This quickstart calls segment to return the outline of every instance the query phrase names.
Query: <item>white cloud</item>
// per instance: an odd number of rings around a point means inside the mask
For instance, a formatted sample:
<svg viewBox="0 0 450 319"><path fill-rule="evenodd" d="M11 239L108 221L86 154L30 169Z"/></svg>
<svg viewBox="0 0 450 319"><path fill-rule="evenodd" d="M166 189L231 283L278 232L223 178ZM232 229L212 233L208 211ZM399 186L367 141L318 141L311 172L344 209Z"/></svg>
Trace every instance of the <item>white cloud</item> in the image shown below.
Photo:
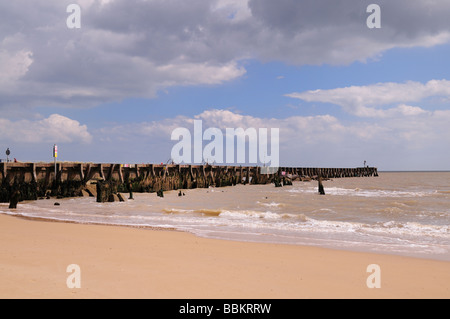
<svg viewBox="0 0 450 319"><path fill-rule="evenodd" d="M3 89L5 85L10 85L22 77L28 72L29 68L33 62L32 56L32 52L28 51L22 50L15 52L9 52L6 50L0 50L0 83L3 87Z"/></svg>
<svg viewBox="0 0 450 319"><path fill-rule="evenodd" d="M236 62L233 61L224 65L210 65L207 63L197 64L199 63L178 63L163 65L156 68L156 70L166 82L165 82L167 86L178 84L179 85L197 85L206 84L208 85L221 84L239 77L246 73L245 69L243 67L239 67Z"/></svg>
<svg viewBox="0 0 450 319"><path fill-rule="evenodd" d="M225 17L233 21L241 21L251 17L252 14L248 6L248 0L216 0L216 2L213 6L213 11L220 11L224 13Z"/></svg>
<svg viewBox="0 0 450 319"><path fill-rule="evenodd" d="M435 139L439 135L432 132L450 131L448 124L450 117L450 111L425 111L420 108L402 105L397 108L391 110L399 116L375 122L357 121L351 124L347 124L335 117L330 115L302 116L293 116L282 119L264 118L240 114L227 110L213 109L204 111L193 117L180 116L159 121L119 125L101 129L98 133L113 136L119 135L126 136L131 140L137 137L153 136L162 139L170 140L171 132L178 127L182 127L193 130L193 120L202 120L204 130L208 128L217 128L223 131L227 128L269 128L280 128L280 140L295 147L303 143L314 144L334 142L345 143L352 140L358 140L362 142L381 140L389 141L393 136L404 134L406 137L407 131L419 135L426 131ZM445 138L450 139L450 133ZM406 117L402 115L409 115L413 117Z"/></svg>
<svg viewBox="0 0 450 319"><path fill-rule="evenodd" d="M325 90L316 90L287 94L286 96L303 100L309 102L316 102L329 103L341 106L343 110L351 114L362 117L391 117L397 115L413 116L426 112L418 107L407 106L405 103L416 103L431 97L450 97L450 81L445 80L431 80L424 84L417 82L410 81L405 83L381 83L365 86L355 86ZM382 109L382 107L400 103L396 108Z"/></svg>
<svg viewBox="0 0 450 319"><path fill-rule="evenodd" d="M72 31L65 27L65 3L54 0L15 0L3 5L0 15L0 83L8 83L9 89L3 86L0 107L16 105L88 106L133 97L154 98L158 92L173 86L192 85L217 85L240 78L246 73L243 62L246 58L266 61L280 61L291 64L345 64L377 57L385 51L397 47L433 46L450 42L450 28L448 22L450 4L447 0L425 1L415 0L379 1L382 11L382 29L373 32L365 26L367 2L360 2L313 0L298 1L284 0L217 0L213 1L195 0L152 1L124 0L82 0L82 28ZM358 111L362 114L372 112L361 107ZM413 103L408 100L400 103Z"/></svg>
<svg viewBox="0 0 450 319"><path fill-rule="evenodd" d="M416 116L425 114L429 113L429 112L419 107L406 105L405 104L401 104L395 108L390 109L385 113L389 113L391 114L387 115L391 117L396 115L409 116Z"/></svg>
<svg viewBox="0 0 450 319"><path fill-rule="evenodd" d="M280 147L280 165L332 167L338 166L349 167L360 165L366 160L382 169L405 169L448 168L450 137L450 110L425 111L418 107L401 105L392 110L395 115L381 119L362 119L349 123L330 115L302 116L292 116L280 119L258 117L221 109L212 109L204 111L192 117L180 116L159 121L114 125L93 131L95 138L101 142L99 146L107 151L118 150L111 157L133 158L137 161L158 163L170 159L171 149L177 142L171 140L172 131L179 127L188 129L193 134L193 120L202 120L203 132L209 128L217 128L225 134L227 128L256 128L279 129ZM203 146L209 143L205 141Z"/></svg>
<svg viewBox="0 0 450 319"><path fill-rule="evenodd" d="M70 143L90 143L92 140L92 136L88 131L86 126L79 123L79 122L57 114L53 114L47 118L41 120L33 121L29 120L11 121L7 119L0 119L0 139L17 143L55 143L59 142Z"/></svg>

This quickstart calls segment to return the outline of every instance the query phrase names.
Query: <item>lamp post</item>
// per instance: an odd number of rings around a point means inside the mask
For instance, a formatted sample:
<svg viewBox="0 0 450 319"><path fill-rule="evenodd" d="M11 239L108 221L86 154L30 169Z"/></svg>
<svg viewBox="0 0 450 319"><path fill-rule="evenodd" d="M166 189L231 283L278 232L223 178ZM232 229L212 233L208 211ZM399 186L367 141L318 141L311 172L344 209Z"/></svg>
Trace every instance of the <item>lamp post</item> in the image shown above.
<svg viewBox="0 0 450 319"><path fill-rule="evenodd" d="M54 173L55 171L54 177L55 182L57 178L57 168L56 161L58 154L57 146L58 145L54 144L53 149L54 166Z"/></svg>
<svg viewBox="0 0 450 319"><path fill-rule="evenodd" d="M10 151L8 147L6 151L7 158L7 162L8 164L9 160Z"/></svg>

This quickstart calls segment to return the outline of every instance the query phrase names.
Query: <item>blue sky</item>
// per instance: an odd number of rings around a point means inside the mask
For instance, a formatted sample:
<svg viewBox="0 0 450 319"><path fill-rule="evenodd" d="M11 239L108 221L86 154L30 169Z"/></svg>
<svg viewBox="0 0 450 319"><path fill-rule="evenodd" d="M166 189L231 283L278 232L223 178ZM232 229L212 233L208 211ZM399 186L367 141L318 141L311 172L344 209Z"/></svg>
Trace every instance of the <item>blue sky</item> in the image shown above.
<svg viewBox="0 0 450 319"><path fill-rule="evenodd" d="M280 164L289 166L350 167L361 166L364 160L382 170L450 170L450 27L447 22L450 6L447 1L424 2L418 1L293 1L243 0L185 1L133 0L33 1L18 1L0 5L0 111L0 150L9 147L14 158L26 161L51 161L51 147L57 142L61 160L72 161L132 163L158 163L170 160L172 147L171 132L178 127L192 128L193 119L201 119L206 128L280 128ZM79 3L81 10L81 29L69 29L65 24L68 14L65 10L70 3ZM366 8L369 3L379 3L381 8L381 29L368 29Z"/></svg>
<svg viewBox="0 0 450 319"><path fill-rule="evenodd" d="M347 114L334 105L303 102L284 96L292 92L322 89L328 89L358 85L363 86L383 82L396 82L415 81L424 83L431 79L445 79L450 72L450 65L448 61L450 54L450 44L430 48L395 49L387 52L378 60L363 62L355 62L346 66L290 66L281 62L262 63L256 60L243 61L247 72L243 77L231 82L219 85L186 87L181 86L168 89L167 92L159 92L156 98L150 99L130 97L118 102L101 104L92 108L87 108L81 112L77 109L69 109L64 112L67 116L83 123L92 125L99 122L105 124L117 122L122 123L133 123L139 121L156 121L181 115L193 117L206 109L227 109L255 116L282 118L294 115L311 116L319 114L330 114L346 118ZM36 110L45 117L59 112L59 107L43 107ZM134 110L124 113L124 109Z"/></svg>

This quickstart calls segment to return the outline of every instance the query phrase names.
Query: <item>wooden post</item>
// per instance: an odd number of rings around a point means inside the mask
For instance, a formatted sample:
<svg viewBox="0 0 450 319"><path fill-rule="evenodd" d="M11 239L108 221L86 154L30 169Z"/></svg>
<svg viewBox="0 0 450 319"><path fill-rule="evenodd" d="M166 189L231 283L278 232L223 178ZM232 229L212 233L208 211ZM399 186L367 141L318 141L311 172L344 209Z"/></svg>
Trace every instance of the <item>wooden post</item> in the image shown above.
<svg viewBox="0 0 450 319"><path fill-rule="evenodd" d="M322 178L319 174L318 181L318 190L320 195L325 195L324 187L323 186L322 182Z"/></svg>

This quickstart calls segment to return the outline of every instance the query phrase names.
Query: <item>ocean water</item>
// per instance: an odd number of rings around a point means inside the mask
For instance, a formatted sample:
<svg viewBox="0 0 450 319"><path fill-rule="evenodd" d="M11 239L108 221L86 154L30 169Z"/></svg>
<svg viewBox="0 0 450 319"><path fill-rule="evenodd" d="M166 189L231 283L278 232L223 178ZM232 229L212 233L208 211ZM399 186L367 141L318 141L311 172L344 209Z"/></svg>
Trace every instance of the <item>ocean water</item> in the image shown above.
<svg viewBox="0 0 450 319"><path fill-rule="evenodd" d="M190 232L198 236L219 239L319 246L330 248L402 255L450 261L450 172L382 172L379 177L334 179L323 182L326 196L319 195L317 182L294 182L294 185L277 188L272 185L238 185L233 187L184 190L185 196L178 196L178 191L165 192L163 199L154 194L134 194L134 199L121 203L96 203L95 198L54 199L20 203L17 210L9 210L7 204L0 204L0 213L28 217L71 222L166 228ZM56 200L61 206L53 206Z"/></svg>

